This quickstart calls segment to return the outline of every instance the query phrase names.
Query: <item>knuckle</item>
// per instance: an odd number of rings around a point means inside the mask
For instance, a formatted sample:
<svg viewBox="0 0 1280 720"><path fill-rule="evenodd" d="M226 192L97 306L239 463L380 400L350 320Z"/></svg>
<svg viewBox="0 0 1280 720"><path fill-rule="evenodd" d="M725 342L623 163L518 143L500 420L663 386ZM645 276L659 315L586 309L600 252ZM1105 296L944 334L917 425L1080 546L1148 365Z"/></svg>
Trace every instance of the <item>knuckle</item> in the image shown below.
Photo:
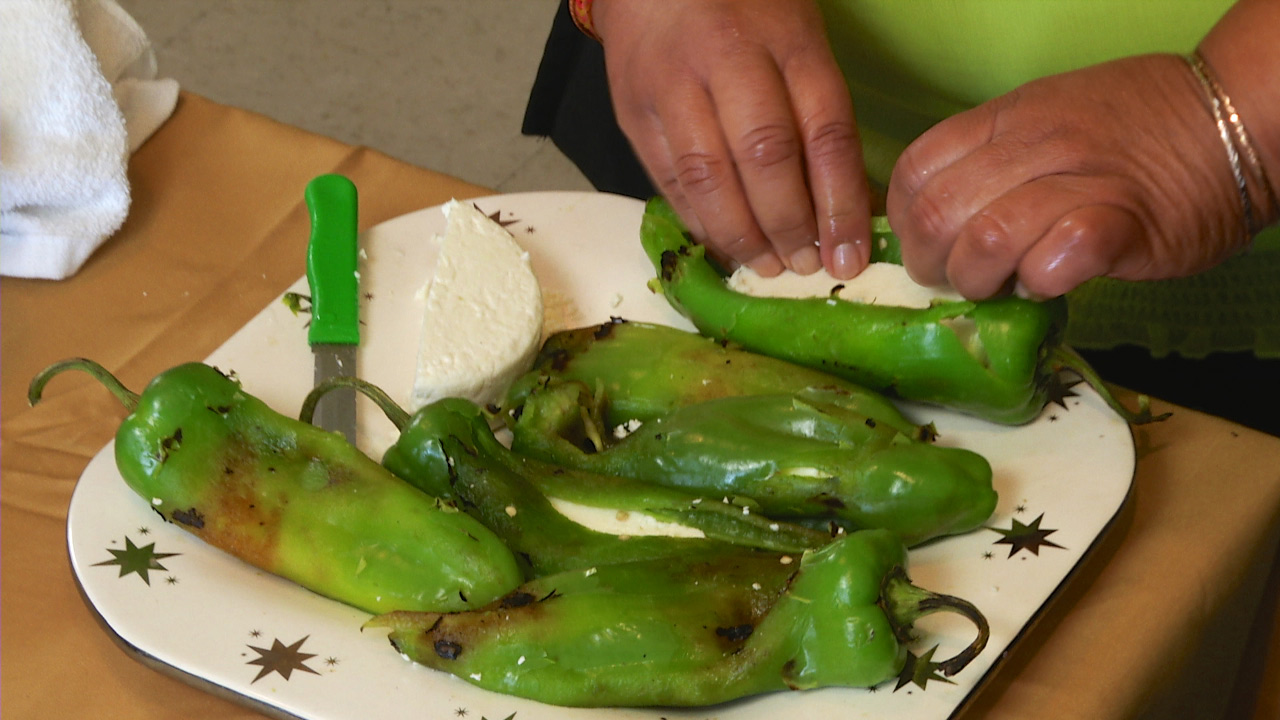
<svg viewBox="0 0 1280 720"><path fill-rule="evenodd" d="M892 172L892 183L898 186L908 196L916 196L929 178L928 170L923 166L918 158L919 153L911 146L903 151L896 162Z"/></svg>
<svg viewBox="0 0 1280 720"><path fill-rule="evenodd" d="M729 177L729 168L723 160L709 153L689 152L676 157L673 164L675 180L686 192L699 195L707 195L715 192L725 185Z"/></svg>
<svg viewBox="0 0 1280 720"><path fill-rule="evenodd" d="M987 208L974 215L966 224L964 231L965 238L972 251L984 258L1010 258L1017 253L1015 230L1016 224L999 209Z"/></svg>
<svg viewBox="0 0 1280 720"><path fill-rule="evenodd" d="M743 38L746 34L748 29L744 24L742 17L736 13L726 12L697 13L692 21L698 28L704 43L719 52L724 52L743 44Z"/></svg>
<svg viewBox="0 0 1280 720"><path fill-rule="evenodd" d="M800 142L793 129L781 124L766 124L751 128L740 139L735 154L740 164L749 169L764 170L799 158Z"/></svg>
<svg viewBox="0 0 1280 720"><path fill-rule="evenodd" d="M806 128L807 153L813 162L822 163L829 160L843 158L857 152L859 146L856 130L852 124L841 122L827 122L812 128Z"/></svg>
<svg viewBox="0 0 1280 720"><path fill-rule="evenodd" d="M674 174L664 174L656 179L657 185L657 189L660 194L669 198L678 197L681 193L682 189L680 179Z"/></svg>
<svg viewBox="0 0 1280 720"><path fill-rule="evenodd" d="M914 232L914 237L924 245L938 245L949 241L953 236L950 204L942 193L925 193L916 196L906 211L907 220Z"/></svg>

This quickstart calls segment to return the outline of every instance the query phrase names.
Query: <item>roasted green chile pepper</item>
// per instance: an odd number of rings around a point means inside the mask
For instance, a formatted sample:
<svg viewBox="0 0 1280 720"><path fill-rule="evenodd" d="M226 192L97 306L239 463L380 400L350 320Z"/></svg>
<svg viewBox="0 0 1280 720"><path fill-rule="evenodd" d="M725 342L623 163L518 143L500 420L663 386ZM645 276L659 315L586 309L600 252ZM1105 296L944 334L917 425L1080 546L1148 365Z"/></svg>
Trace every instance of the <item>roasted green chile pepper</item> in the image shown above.
<svg viewBox="0 0 1280 720"><path fill-rule="evenodd" d="M504 406L517 409L534 389L547 380L577 380L603 392L603 420L612 427L651 421L680 407L722 397L796 392L810 387L837 389L847 393L846 405L909 436L927 437L933 428L916 426L885 396L833 375L742 349L735 344L666 326L615 319L600 325L557 332L546 339L532 369L509 389Z"/></svg>
<svg viewBox="0 0 1280 720"><path fill-rule="evenodd" d="M119 398L129 412L116 433L114 452L117 466L125 482L161 516L220 549L315 592L372 613L402 610L454 611L482 606L514 589L524 579L512 553L497 536L467 514L410 486L346 442L341 436L280 415L216 369L200 363L183 364L158 375L140 395L131 392L99 364L75 358L48 367L31 382L30 402L38 401L49 378L67 369L87 370Z"/></svg>
<svg viewBox="0 0 1280 720"><path fill-rule="evenodd" d="M690 319L704 336L734 341L747 349L841 376L861 385L905 399L944 406L1001 424L1021 424L1035 419L1060 387L1056 369L1066 367L1080 372L1124 418L1137 423L1154 420L1144 402L1136 414L1119 405L1077 356L1062 344L1067 305L1060 299L1040 303L1011 296L981 301L938 301L926 310L852 302L836 298L773 298L748 296L728 288L719 269L705 257L705 248L695 243L665 200L654 199L646 207L639 239L657 274L656 283L673 307ZM881 228L878 239L888 243L887 228Z"/></svg>
<svg viewBox="0 0 1280 720"><path fill-rule="evenodd" d="M906 550L890 532L873 530L854 533L798 558L762 553L696 555L570 571L533 580L487 608L454 614L400 612L374 618L365 627L386 627L394 648L420 664L448 672L480 687L560 706L706 706L767 692L837 686L870 687L896 677L904 668L911 622L933 611L960 612L978 627L977 638L965 650L936 668L953 676L982 651L989 632L981 612L965 601L911 586L905 575Z"/></svg>
<svg viewBox="0 0 1280 720"><path fill-rule="evenodd" d="M798 553L829 542L831 535L743 513L740 507L626 479L578 473L515 455L496 439L481 408L466 399L447 398L425 406L410 416L379 388L356 378L337 378L317 386L303 403L300 418L307 422L321 396L337 387L353 387L374 399L401 433L383 457L383 465L407 481L433 495L449 498L495 532L515 552L531 577L606 564L678 556L715 549L726 551L737 545ZM564 516L547 497L576 500L586 499L590 504L616 511L634 511L701 530L706 537L672 537L657 535L622 537L588 528Z"/></svg>
<svg viewBox="0 0 1280 720"><path fill-rule="evenodd" d="M835 389L807 388L794 393L724 397L675 409L620 438L608 433L601 423L593 392L577 381L549 381L527 395L511 426L514 451L562 466L700 492L750 497L771 518L830 518L857 528L892 529L910 546L940 536L971 531L988 519L997 502L990 463L973 451L918 442L846 405L844 393Z"/></svg>

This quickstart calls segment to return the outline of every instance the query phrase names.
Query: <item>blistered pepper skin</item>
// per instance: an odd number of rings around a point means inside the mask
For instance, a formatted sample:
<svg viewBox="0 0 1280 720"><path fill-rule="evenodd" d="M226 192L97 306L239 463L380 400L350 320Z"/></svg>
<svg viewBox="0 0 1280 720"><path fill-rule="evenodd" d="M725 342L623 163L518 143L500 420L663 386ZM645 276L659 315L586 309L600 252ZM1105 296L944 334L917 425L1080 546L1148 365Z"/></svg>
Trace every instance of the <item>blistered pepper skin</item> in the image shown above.
<svg viewBox="0 0 1280 720"><path fill-rule="evenodd" d="M505 407L518 408L529 394L547 380L577 380L603 394L604 420L612 426L653 420L681 407L724 397L795 392L811 387L843 391L848 406L909 436L918 436L929 431L911 423L887 397L833 375L743 349L732 342L719 341L672 327L614 319L601 325L558 332L547 338L531 370L508 390Z"/></svg>
<svg viewBox="0 0 1280 720"><path fill-rule="evenodd" d="M893 618L883 605L892 572L906 563L905 548L887 531L867 531L852 534L798 558L768 554L741 554L613 565L550 576L529 583L486 609L456 614L397 613L373 619L369 626L389 628L391 644L414 661L453 674L483 688L564 706L704 706L768 692L838 686L870 687L897 676L908 654L902 639L911 618Z"/></svg>
<svg viewBox="0 0 1280 720"><path fill-rule="evenodd" d="M641 242L657 273L656 281L670 303L708 337L733 341L750 350L827 372L904 399L940 405L1002 424L1021 424L1037 418L1046 403L1053 378L1050 359L1060 342L1066 318L1064 301L1037 302L1011 297L975 302L940 302L926 309L874 305L831 298L772 298L748 296L728 288L720 271L707 260L704 247L693 242L664 200L650 200L642 221Z"/></svg>
<svg viewBox="0 0 1280 720"><path fill-rule="evenodd" d="M833 518L858 529L881 528L895 531L908 545L977 528L991 516L998 499L989 462L973 451L918 442L845 406L841 392L811 388L794 394L727 397L679 408L616 440L592 421L592 392L580 382L547 383L528 395L512 428L514 450L546 461L599 474L622 476L684 490L752 498L763 514L776 518Z"/></svg>
<svg viewBox="0 0 1280 720"><path fill-rule="evenodd" d="M191 362L168 370L151 381L117 431L114 451L117 466L125 482L162 517L234 556L313 591L372 613L406 609L450 611L485 605L524 581L514 557L495 535L471 517L405 483L335 434L281 415L211 366Z"/></svg>
<svg viewBox="0 0 1280 720"><path fill-rule="evenodd" d="M828 543L831 535L741 512L740 506L722 506L719 501L617 477L584 474L517 455L496 440L481 409L469 400L448 397L428 405L409 416L378 388L358 380L348 380L386 409L401 433L383 456L383 465L408 482L433 495L449 499L496 533L515 554L530 578L599 565L686 555L711 550L726 551L735 546L799 552ZM550 496L619 512L639 512L701 530L705 537L673 537L658 535L624 537L587 528L566 517L551 503ZM317 387L303 407L334 387L336 383Z"/></svg>

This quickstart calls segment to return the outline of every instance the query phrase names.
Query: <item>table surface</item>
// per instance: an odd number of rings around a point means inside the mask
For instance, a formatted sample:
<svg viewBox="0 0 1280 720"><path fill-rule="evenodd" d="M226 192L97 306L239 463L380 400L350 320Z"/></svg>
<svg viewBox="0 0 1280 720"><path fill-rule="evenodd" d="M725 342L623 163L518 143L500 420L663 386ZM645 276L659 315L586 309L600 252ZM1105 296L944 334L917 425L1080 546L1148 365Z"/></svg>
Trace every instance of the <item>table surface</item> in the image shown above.
<svg viewBox="0 0 1280 720"><path fill-rule="evenodd" d="M259 717L255 712L185 685L136 661L115 645L80 599L66 555L66 510L74 485L89 461L112 437L124 411L86 376L71 374L51 385L39 407L26 406L26 384L39 369L66 356L91 356L134 388L179 362L203 359L303 274L309 220L301 191L309 179L326 171L347 174L361 189L361 228L450 199L489 194L486 189L185 93L173 118L133 156L129 170L134 202L126 225L73 278L61 282L0 279L0 473L0 686L0 714L7 718L89 717L149 719ZM1275 555L1280 524L1280 439L1156 401L1156 410L1173 409L1170 421L1135 429L1138 462L1132 497L1112 530L963 712L961 718L1133 718L1146 716L1280 718L1280 632Z"/></svg>

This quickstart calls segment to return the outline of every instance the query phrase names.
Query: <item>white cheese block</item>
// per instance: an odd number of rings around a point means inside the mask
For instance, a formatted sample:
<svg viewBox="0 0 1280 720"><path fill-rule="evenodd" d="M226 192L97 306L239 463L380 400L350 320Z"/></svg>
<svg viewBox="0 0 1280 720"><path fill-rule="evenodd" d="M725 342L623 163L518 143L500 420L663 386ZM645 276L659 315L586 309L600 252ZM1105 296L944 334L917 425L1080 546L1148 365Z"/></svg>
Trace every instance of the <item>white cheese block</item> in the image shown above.
<svg viewBox="0 0 1280 720"><path fill-rule="evenodd" d="M541 290L527 254L505 229L467 202L452 201L442 207L447 219L446 232L436 238L439 249L435 271L425 291L425 308L414 382L410 400L410 412L444 397L462 397L483 405L499 401L511 382L529 368L540 346L543 317Z"/></svg>
<svg viewBox="0 0 1280 720"><path fill-rule="evenodd" d="M809 275L801 275L788 270L774 277L762 277L746 266L741 267L730 276L728 285L736 291L759 297L780 297L799 298L832 296L832 289L839 287L834 296L849 301L870 304L927 309L934 300L963 300L962 296L948 288L929 288L915 284L902 266L890 263L872 263L854 279L842 281L835 279L824 269Z"/></svg>

